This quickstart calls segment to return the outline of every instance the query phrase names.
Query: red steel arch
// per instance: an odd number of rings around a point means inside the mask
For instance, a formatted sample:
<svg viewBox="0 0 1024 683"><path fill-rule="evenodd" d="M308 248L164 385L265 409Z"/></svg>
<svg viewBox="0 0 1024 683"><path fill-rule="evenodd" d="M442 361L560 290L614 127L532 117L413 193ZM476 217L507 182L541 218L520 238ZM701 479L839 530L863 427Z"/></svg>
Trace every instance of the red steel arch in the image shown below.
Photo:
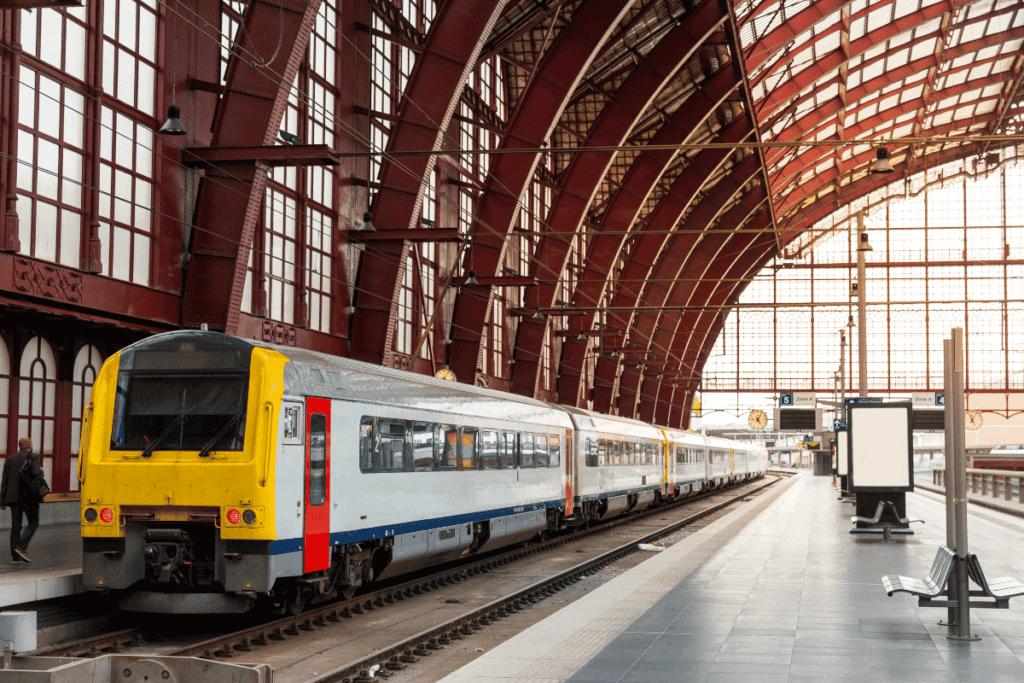
<svg viewBox="0 0 1024 683"><path fill-rule="evenodd" d="M630 0L585 0L574 13L572 22L560 32L537 66L527 89L516 104L500 146L501 150L536 149L544 146L565 107L595 56L632 4ZM489 178L478 204L468 257L478 274L496 275L507 245L507 239L519 211L522 199L534 174L539 158L536 153L498 155L492 167ZM448 364L461 382L475 382L483 326L489 318L493 293L490 286L482 286L469 293L457 292L455 302Z"/></svg>
<svg viewBox="0 0 1024 683"><path fill-rule="evenodd" d="M399 118L388 140L388 151L417 150L438 150L442 148L449 123L478 56L508 0L450 0L441 4L407 84ZM401 242L379 242L363 253L356 279L350 356L367 362L384 363L390 349L397 304L397 292L405 267L405 244ZM380 187L373 205L374 225L387 229L412 229L418 226L424 184L430 179L436 156L385 157L380 174Z"/></svg>

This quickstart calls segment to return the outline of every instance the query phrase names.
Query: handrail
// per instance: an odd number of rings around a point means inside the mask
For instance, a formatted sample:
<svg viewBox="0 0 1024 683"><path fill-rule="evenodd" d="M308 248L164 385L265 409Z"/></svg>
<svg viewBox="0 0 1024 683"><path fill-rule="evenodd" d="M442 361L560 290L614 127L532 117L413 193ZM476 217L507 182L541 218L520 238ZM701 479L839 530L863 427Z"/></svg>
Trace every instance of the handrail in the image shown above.
<svg viewBox="0 0 1024 683"><path fill-rule="evenodd" d="M263 477L260 483L260 487L266 487L270 476L270 464L272 460L272 450L276 444L276 440L273 436L273 405L268 402L264 404L264 411L266 415L266 439L267 445L265 453L265 459Z"/></svg>
<svg viewBox="0 0 1024 683"><path fill-rule="evenodd" d="M82 424L82 430L80 438L77 468L77 478L80 485L85 483L85 462L87 458L89 439L91 435L91 417L94 406L90 401L83 417Z"/></svg>

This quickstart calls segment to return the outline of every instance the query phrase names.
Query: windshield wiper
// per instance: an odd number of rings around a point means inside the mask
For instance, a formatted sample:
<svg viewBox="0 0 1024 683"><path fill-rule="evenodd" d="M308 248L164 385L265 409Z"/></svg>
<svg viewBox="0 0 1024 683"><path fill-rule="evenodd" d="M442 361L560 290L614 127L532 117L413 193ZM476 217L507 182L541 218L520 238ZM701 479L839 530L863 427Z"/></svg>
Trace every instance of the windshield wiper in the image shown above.
<svg viewBox="0 0 1024 683"><path fill-rule="evenodd" d="M147 445L146 449L141 454L142 457L147 458L151 456L156 446L181 424L184 419L184 414L182 414L177 416L163 432Z"/></svg>
<svg viewBox="0 0 1024 683"><path fill-rule="evenodd" d="M240 415L234 415L221 429L199 452L199 457L208 457L214 445L234 426L240 421Z"/></svg>

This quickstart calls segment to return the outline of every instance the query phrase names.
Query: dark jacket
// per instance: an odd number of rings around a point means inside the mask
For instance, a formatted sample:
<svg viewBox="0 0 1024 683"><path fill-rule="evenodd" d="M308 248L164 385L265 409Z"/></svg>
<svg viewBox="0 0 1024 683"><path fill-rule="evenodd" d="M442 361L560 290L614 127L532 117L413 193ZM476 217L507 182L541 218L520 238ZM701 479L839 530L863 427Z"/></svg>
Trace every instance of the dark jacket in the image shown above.
<svg viewBox="0 0 1024 683"><path fill-rule="evenodd" d="M0 485L0 505L15 505L25 502L37 502L30 491L23 491L23 485L20 473L26 458L30 458L30 467L37 476L42 476L40 456L30 451L20 450L17 454L6 459L3 470L2 481Z"/></svg>

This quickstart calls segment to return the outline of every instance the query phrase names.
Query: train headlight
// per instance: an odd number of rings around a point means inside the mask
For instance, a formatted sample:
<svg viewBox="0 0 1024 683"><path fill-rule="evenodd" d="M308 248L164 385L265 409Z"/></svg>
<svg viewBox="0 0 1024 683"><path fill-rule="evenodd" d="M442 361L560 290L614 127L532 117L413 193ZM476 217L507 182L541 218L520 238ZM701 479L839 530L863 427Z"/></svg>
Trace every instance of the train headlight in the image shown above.
<svg viewBox="0 0 1024 683"><path fill-rule="evenodd" d="M103 508L100 512L100 518L102 522L108 524L113 521L113 511L109 508Z"/></svg>
<svg viewBox="0 0 1024 683"><path fill-rule="evenodd" d="M242 515L243 521L248 525L253 524L256 520L256 513L250 509L246 509Z"/></svg>
<svg viewBox="0 0 1024 683"><path fill-rule="evenodd" d="M237 525L241 520L241 516L240 512L236 509L231 509L227 512L226 517L228 522L233 525Z"/></svg>
<svg viewBox="0 0 1024 683"><path fill-rule="evenodd" d="M98 514L95 508L87 508L84 513L84 517L87 523L94 523L98 518Z"/></svg>

